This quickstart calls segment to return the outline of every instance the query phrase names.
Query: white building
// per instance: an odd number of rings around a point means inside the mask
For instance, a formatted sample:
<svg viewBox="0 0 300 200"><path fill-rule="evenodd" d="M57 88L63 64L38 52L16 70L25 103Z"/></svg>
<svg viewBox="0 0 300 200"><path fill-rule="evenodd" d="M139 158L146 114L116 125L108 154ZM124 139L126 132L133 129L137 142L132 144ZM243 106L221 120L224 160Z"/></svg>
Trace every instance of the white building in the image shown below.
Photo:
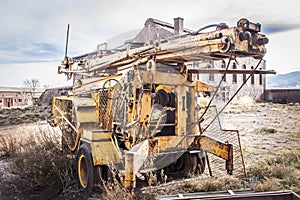
<svg viewBox="0 0 300 200"><path fill-rule="evenodd" d="M253 58L239 58L231 61L228 70L242 70L246 72L238 73L227 73L220 86L219 91L217 97L220 100L226 101L230 99L235 93L243 84L245 82L245 84L235 97L239 99L239 98L243 97L249 97L254 100L265 100L264 96L266 87L266 75L262 73L260 74L254 74L251 76L250 72L255 68L259 61ZM198 80L214 87L217 87L223 75L223 70L218 73L217 69L221 69L225 70L228 63L228 59L226 60L216 61L212 62L208 62L198 63L200 62L191 63L187 68L199 69L200 73L192 75L194 80ZM266 71L266 62L263 60L256 69L258 70ZM200 69L212 69L216 71L209 73L203 73ZM246 83L247 78L248 80Z"/></svg>
<svg viewBox="0 0 300 200"><path fill-rule="evenodd" d="M29 88L11 87L0 87L0 109L7 108L11 108L24 107L29 106L33 104L33 99L35 99L39 97L44 90L45 89L36 89L36 90L33 95L33 93Z"/></svg>

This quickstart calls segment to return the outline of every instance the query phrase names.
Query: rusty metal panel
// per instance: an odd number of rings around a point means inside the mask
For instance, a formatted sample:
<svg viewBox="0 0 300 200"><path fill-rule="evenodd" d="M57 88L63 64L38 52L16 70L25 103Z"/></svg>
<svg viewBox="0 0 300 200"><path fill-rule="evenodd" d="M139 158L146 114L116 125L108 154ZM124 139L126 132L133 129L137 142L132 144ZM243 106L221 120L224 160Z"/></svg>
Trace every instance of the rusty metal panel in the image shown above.
<svg viewBox="0 0 300 200"><path fill-rule="evenodd" d="M202 135L199 139L200 141L200 146L202 149L215 155L226 160L230 160L231 157L230 154L232 147L232 145L227 144L207 136Z"/></svg>
<svg viewBox="0 0 300 200"><path fill-rule="evenodd" d="M264 192L254 193L253 191L245 190L227 190L229 191L214 192L192 193L184 194L170 195L160 196L156 197L156 200L177 200L198 199L203 199L218 200L226 199L247 200L300 200L300 196L295 193L292 191L282 191L268 192Z"/></svg>

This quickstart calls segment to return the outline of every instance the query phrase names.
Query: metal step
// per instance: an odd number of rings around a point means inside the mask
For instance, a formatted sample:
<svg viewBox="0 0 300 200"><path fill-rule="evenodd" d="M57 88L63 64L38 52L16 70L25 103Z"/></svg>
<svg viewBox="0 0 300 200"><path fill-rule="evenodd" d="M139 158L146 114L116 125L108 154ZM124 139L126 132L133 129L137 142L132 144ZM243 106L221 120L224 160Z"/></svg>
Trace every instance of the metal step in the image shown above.
<svg viewBox="0 0 300 200"><path fill-rule="evenodd" d="M85 130L88 130L99 129L99 123L97 122L79 122L79 127L78 125L79 129Z"/></svg>

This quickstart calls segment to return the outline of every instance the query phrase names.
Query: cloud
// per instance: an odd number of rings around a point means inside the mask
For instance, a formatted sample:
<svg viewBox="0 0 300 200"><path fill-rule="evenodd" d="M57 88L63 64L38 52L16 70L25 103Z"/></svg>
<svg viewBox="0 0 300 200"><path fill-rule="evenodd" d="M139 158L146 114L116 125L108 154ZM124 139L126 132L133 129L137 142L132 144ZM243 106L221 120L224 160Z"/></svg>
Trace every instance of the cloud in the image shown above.
<svg viewBox="0 0 300 200"><path fill-rule="evenodd" d="M51 87L55 87L63 85L71 85L73 81L67 81L66 75L57 74L57 67L60 63L59 61L51 62L22 63L0 64L0 71L1 77L0 82L0 86L16 86L20 87L24 86L22 82L26 79L36 78L40 80L40 86L46 85L50 85Z"/></svg>
<svg viewBox="0 0 300 200"><path fill-rule="evenodd" d="M41 42L31 42L27 44L29 45L28 46L20 51L24 56L28 56L34 58L52 58L58 56L57 52L61 53L61 51L57 49L57 48L55 45L47 43Z"/></svg>
<svg viewBox="0 0 300 200"><path fill-rule="evenodd" d="M0 46L0 63L19 63L38 62L42 62L57 59L58 57L63 55L63 51L59 49L58 49L56 45L43 42L32 41L22 42L21 45L19 41L9 41L5 40L4 42L2 39Z"/></svg>
<svg viewBox="0 0 300 200"><path fill-rule="evenodd" d="M69 48L68 53L71 57L86 53L96 49L97 45L108 40L114 36L125 32L143 28L145 21L150 17L171 23L173 23L173 17L183 17L185 27L195 30L208 24L224 22L231 26L236 26L236 21L242 18L247 18L251 21L261 23L264 32L268 34L287 32L295 27L299 27L299 23L298 0L272 1L268 0L264 1L258 0L245 1L227 0L216 0L212 1L202 0L175 0L171 1L155 0L150 1L146 0L90 0L86 2L79 0L53 0L49 1L31 0L22 1L20 0L1 1L0 12L0 63L34 63L43 62L54 60L61 60L64 56L65 48L66 30L67 24L70 24ZM39 73L37 69L34 73Z"/></svg>
<svg viewBox="0 0 300 200"><path fill-rule="evenodd" d="M172 23L174 17L181 17L185 18L185 26L192 29L197 29L205 25L212 23L226 22L230 25L235 25L236 21L243 17L249 18L255 22L266 23L274 23L279 20L282 21L291 20L291 18L297 19L298 14L292 11L296 1L292 0L287 0L283 3L287 9L276 8L274 2L271 8L271 1L264 1L254 0L246 2L230 0L225 1L219 0L210 1L204 0L186 0L162 1L154 0L150 2L145 0L112 0L108 1L100 0L91 0L85 3L79 0L53 0L49 1L31 0L23 1L12 0L1 2L0 13L0 25L4 31L1 31L0 38L9 41L16 41L21 48L24 43L46 43L55 47L64 53L66 29L67 24L71 24L69 49L70 55L74 55L90 51L100 43L105 41L113 36L124 32L142 28L147 18L151 17ZM16 51L21 49L14 46ZM280 14L278 13L278 9L280 9Z"/></svg>
<svg viewBox="0 0 300 200"><path fill-rule="evenodd" d="M268 24L264 25L264 26L262 30L264 33L268 33L269 34L282 32L289 31L293 30L298 29L300 28L300 24Z"/></svg>

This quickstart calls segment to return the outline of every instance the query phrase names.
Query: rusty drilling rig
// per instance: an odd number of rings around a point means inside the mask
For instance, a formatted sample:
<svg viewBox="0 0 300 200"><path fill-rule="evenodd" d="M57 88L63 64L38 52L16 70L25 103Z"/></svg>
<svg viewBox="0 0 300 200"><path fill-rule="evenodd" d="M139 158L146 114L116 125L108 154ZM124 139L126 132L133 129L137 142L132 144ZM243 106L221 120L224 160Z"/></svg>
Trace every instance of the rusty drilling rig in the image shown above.
<svg viewBox="0 0 300 200"><path fill-rule="evenodd" d="M228 142L218 140L205 134L206 127L203 126L210 103L204 107L197 105L199 93L206 93L217 94L218 88L192 79L193 74L204 73L205 69L189 69L186 63L195 62L215 61L225 59L229 60L226 69L210 69L210 72L221 74L223 79L226 74L239 73L254 74L261 73L265 74L271 72L264 70L257 70L258 66L266 52L265 46L268 42L267 37L260 33L261 25L245 19L238 20L236 27L229 27L224 23L210 25L194 31L183 28L183 18L176 18L174 25L154 19L147 19L144 28L134 40L119 48L98 50L88 54L72 58L67 56L67 44L65 57L57 72L66 74L69 79L73 78L74 82L73 91L67 95L54 98L52 111L55 117L54 124L60 127L62 134L62 143L64 148L76 155L76 165L78 187L89 197L98 175L106 181L109 177L111 168L118 171L124 178L124 187L132 189L136 187L136 178L146 173L163 169L167 172L180 173L196 173L200 174L204 172L207 154L210 153L224 160L225 169L229 175L234 171L233 160L233 145ZM230 61L242 57L251 57L258 60L258 65L252 70L233 70L228 69ZM161 29L155 29L156 26L174 29L175 34L170 34ZM69 27L66 40L68 45ZM213 27L213 31L205 32Z"/></svg>

